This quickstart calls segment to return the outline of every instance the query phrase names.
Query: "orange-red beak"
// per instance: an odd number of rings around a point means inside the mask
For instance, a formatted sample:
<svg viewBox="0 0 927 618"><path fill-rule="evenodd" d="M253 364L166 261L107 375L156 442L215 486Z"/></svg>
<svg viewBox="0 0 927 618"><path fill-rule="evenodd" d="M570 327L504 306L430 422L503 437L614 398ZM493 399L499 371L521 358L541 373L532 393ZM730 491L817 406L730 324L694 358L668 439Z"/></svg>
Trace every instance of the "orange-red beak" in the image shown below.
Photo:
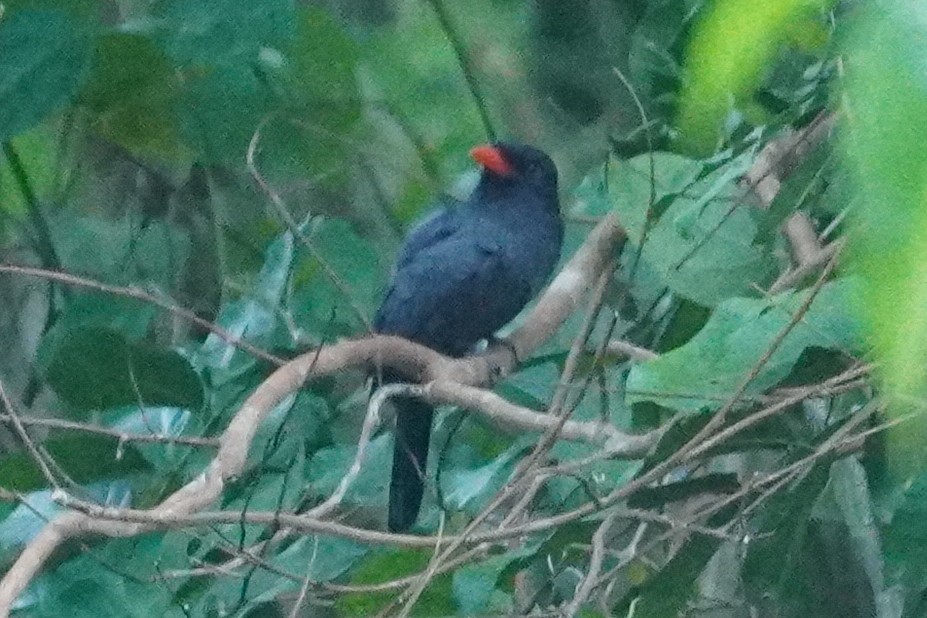
<svg viewBox="0 0 927 618"><path fill-rule="evenodd" d="M498 147L491 145L482 145L473 148L470 152L471 157L478 163L496 174L502 176L506 176L512 174L514 170L512 166Z"/></svg>

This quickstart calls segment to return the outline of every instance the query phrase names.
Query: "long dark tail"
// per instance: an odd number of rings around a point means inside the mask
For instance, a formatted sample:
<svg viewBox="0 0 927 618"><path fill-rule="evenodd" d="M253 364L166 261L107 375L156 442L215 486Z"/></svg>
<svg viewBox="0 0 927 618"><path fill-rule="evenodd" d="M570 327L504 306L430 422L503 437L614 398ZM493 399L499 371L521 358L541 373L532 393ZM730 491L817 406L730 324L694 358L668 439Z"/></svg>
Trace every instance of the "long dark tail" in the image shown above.
<svg viewBox="0 0 927 618"><path fill-rule="evenodd" d="M393 532L407 531L415 523L422 500L434 407L412 398L396 397L394 401L397 414L396 419L395 444L389 498L388 529Z"/></svg>

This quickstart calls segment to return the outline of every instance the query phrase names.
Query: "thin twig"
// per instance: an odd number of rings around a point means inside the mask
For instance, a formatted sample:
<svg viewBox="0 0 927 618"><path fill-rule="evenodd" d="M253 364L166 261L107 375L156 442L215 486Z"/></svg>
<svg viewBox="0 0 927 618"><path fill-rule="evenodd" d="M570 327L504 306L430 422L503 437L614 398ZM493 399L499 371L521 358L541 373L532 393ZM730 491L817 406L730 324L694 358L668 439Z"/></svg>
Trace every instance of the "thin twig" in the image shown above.
<svg viewBox="0 0 927 618"><path fill-rule="evenodd" d="M474 101L486 134L490 141L496 141L497 135L493 127L481 88L476 76L462 40L458 35L446 8L442 0L428 0L434 11L443 31L451 46Z"/></svg>
<svg viewBox="0 0 927 618"><path fill-rule="evenodd" d="M283 222L289 232L310 254L318 263L329 279L347 301L349 306L368 332L372 332L372 325L365 312L356 301L353 293L325 257L321 254L312 241L302 230L300 225L293 217L288 207L281 196L270 185L258 168L255 162L255 156L261 136L261 132L264 126L272 117L268 116L261 120L251 137L246 153L246 165L252 176L268 197L278 216Z"/></svg>
<svg viewBox="0 0 927 618"><path fill-rule="evenodd" d="M243 340L221 327L198 316L192 311L179 306L174 303L149 293L135 286L116 286L67 273L32 267L9 264L0 264L0 273L8 273L51 280L68 286L86 288L96 292L130 298L158 307L203 329L214 334L225 342L254 356L278 366L283 365L286 361Z"/></svg>
<svg viewBox="0 0 927 618"><path fill-rule="evenodd" d="M597 580L602 568L605 556L605 547L607 536L611 527L619 515L618 511L612 511L602 522L591 539L592 549L586 575L577 587L572 600L564 609L564 616L568 618L575 616L596 587Z"/></svg>
<svg viewBox="0 0 927 618"><path fill-rule="evenodd" d="M401 393L403 388L402 384L390 384L377 389L370 398L358 443L357 450L353 461L336 489L327 500L306 512L305 517L322 518L330 514L341 502L346 494L349 487L360 474L372 436L380 424L382 406L388 399Z"/></svg>
<svg viewBox="0 0 927 618"><path fill-rule="evenodd" d="M59 485L55 476L52 472L45 458L39 451L36 445L28 434L7 393L2 381L0 381L0 399L7 411L9 417L16 433L45 478L47 483L52 487L57 489Z"/></svg>

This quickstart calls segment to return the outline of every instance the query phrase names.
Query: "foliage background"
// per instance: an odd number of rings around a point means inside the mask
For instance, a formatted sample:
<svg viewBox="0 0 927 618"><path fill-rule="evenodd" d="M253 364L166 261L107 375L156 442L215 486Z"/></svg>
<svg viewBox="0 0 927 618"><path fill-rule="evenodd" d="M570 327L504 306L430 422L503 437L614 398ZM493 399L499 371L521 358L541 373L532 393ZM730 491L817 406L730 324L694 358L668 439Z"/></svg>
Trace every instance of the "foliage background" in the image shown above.
<svg viewBox="0 0 927 618"><path fill-rule="evenodd" d="M780 0L759 5L717 0L430 1L10 0L0 4L0 213L3 422L21 416L51 470L45 474L13 429L0 434L0 556L7 567L54 512L53 486L109 505L145 508L201 472L211 456L210 444L142 438L216 436L246 395L271 371L269 360L233 349L182 309L280 357L366 331L402 235L442 191L464 196L476 178L465 153L492 133L539 144L560 167L569 256L601 217L615 211L629 234L568 398L574 419L602 419L636 433L670 425L654 455L643 461L601 461L549 479L524 516L536 520L602 498L675 452L714 417L747 430L717 439L696 458L619 505L475 555L455 569L434 574L416 604L401 595L433 553L322 535L297 536L254 559L233 562L274 529L240 524L187 527L125 539L92 539L68 544L20 599L22 615L165 616L368 615L406 610L416 615L921 616L927 580L922 557L925 486L921 420L927 326L925 255L925 7L919 2ZM367 399L362 375L316 382L279 407L254 444L249 473L230 486L219 509L288 512L320 502L335 489L354 453ZM538 437L503 434L479 416L446 409L436 429L435 490L421 517L419 532L457 531L485 507ZM584 316L578 315L497 391L516 403L542 411L549 404ZM382 528L391 437L384 431L371 443L366 467L342 505L337 519L361 528ZM823 121L831 128L809 148L794 146L766 172L778 185L764 199L754 176L767 145ZM783 225L800 212L815 254L802 261ZM551 450L552 465L582 461L592 447L561 441ZM9 265L26 265L82 277L81 281L35 276ZM657 355L628 359L613 342L631 342Z"/></svg>

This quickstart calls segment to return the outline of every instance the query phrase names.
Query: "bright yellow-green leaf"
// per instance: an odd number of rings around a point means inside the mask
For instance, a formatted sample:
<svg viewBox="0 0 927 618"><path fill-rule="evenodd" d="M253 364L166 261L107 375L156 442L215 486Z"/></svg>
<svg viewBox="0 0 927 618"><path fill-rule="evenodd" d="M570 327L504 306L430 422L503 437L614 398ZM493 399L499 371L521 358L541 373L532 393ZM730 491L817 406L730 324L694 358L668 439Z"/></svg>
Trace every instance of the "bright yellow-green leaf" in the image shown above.
<svg viewBox="0 0 927 618"><path fill-rule="evenodd" d="M913 409L901 403L922 400L927 391L927 148L927 74L924 70L923 48L927 27L914 3L890 4L861 15L848 42L844 146L854 176L857 201L852 205L856 224L853 244L855 263L864 278L864 306L872 338L880 357L881 375L888 390L897 397L891 413L896 417ZM923 420L909 421L892 434L891 461L896 470L914 473L926 463L923 446L927 431Z"/></svg>
<svg viewBox="0 0 927 618"><path fill-rule="evenodd" d="M26 172L31 187L39 199L46 197L53 184L56 146L55 130L51 125L43 124L27 131L10 140L13 147L16 151ZM0 212L5 216L21 217L25 212L25 200L17 181L14 177L5 159L0 166Z"/></svg>
<svg viewBox="0 0 927 618"><path fill-rule="evenodd" d="M770 61L784 43L801 41L804 46L820 38L820 28L814 19L833 0L773 0L758 3L739 0L718 0L697 26L686 59L689 80L680 104L679 123L685 144L695 150L703 152L712 150L720 126L733 104L753 93Z"/></svg>

